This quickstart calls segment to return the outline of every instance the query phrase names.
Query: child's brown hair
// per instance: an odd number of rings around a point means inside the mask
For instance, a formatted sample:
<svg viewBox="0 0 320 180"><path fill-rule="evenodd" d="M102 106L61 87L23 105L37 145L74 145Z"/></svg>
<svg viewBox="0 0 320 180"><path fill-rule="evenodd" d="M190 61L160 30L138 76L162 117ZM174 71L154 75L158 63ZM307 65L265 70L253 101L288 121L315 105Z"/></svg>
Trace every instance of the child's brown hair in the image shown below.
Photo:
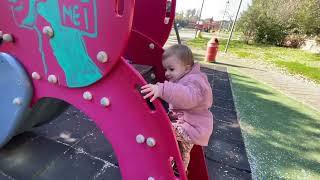
<svg viewBox="0 0 320 180"><path fill-rule="evenodd" d="M193 66L194 62L193 55L191 50L188 46L180 44L176 44L176 45L171 46L164 51L162 58L164 60L168 58L168 57L175 56L179 59L186 65L188 65Z"/></svg>

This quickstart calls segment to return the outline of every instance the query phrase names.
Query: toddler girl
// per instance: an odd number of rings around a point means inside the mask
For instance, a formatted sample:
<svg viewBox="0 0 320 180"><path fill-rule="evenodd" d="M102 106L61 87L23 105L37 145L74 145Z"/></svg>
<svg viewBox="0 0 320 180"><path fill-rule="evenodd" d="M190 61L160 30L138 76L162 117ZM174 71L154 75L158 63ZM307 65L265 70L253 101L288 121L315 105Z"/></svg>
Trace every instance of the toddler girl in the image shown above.
<svg viewBox="0 0 320 180"><path fill-rule="evenodd" d="M207 146L213 127L213 118L212 114L209 110L212 104L212 91L206 75L200 71L200 65L194 62L191 50L186 45L174 45L164 51L162 63L165 70L165 75L168 81L162 83L142 85L142 93L147 93L144 97L145 99L151 97L151 102L158 97L169 103L169 117L173 121L172 125L175 131L183 161L185 170L187 170L190 158L190 152L194 144L203 146Z"/></svg>

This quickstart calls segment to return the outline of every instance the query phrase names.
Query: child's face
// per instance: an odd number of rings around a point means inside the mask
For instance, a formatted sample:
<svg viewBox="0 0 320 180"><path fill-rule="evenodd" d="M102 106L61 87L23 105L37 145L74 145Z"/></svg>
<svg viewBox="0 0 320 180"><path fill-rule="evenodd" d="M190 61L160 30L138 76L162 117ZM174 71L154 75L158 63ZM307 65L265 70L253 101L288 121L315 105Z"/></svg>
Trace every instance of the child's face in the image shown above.
<svg viewBox="0 0 320 180"><path fill-rule="evenodd" d="M169 56L169 57L163 60L162 62L163 66L165 69L165 76L169 81L173 82L181 78L186 72L190 70L190 65L186 65L179 59L175 56Z"/></svg>

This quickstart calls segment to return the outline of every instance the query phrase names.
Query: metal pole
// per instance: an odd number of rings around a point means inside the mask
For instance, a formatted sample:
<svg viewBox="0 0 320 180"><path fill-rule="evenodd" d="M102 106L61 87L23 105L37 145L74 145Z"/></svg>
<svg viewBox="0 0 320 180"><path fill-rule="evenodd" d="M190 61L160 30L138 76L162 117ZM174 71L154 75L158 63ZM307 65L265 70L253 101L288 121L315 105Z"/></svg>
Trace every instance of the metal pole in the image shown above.
<svg viewBox="0 0 320 180"><path fill-rule="evenodd" d="M231 29L233 22L232 16L229 14L228 13L229 17L229 21L230 23L228 25L227 32L230 32L231 30Z"/></svg>
<svg viewBox="0 0 320 180"><path fill-rule="evenodd" d="M201 7L199 17L197 22L195 23L198 24L196 23L199 22L200 22L202 13L203 6L204 4L204 0L202 2L202 6ZM197 34L197 29L195 33L195 39Z"/></svg>
<svg viewBox="0 0 320 180"><path fill-rule="evenodd" d="M226 47L224 53L227 53L228 48L230 41L232 37L233 32L236 21L237 18L239 13L242 2L242 0L240 0L239 6L237 12L236 16L232 25L232 28L228 39Z"/></svg>
<svg viewBox="0 0 320 180"><path fill-rule="evenodd" d="M229 3L229 0L226 2L226 4L223 16L222 20L221 20L219 29L218 33L220 33L222 26L224 23L224 18L226 14Z"/></svg>
<svg viewBox="0 0 320 180"><path fill-rule="evenodd" d="M181 41L180 36L178 30L178 28L176 24L175 19L173 23L174 23L174 28L176 35L178 43L179 44L181 44Z"/></svg>

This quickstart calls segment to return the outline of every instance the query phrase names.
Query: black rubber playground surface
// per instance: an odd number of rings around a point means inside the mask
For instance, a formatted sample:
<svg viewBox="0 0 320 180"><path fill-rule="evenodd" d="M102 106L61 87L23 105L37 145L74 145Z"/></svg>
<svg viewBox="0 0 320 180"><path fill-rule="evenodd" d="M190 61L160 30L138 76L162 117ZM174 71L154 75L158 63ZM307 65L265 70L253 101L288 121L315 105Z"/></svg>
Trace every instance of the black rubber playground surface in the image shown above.
<svg viewBox="0 0 320 180"><path fill-rule="evenodd" d="M111 180L121 179L121 175L115 154L114 154L111 146L104 137L102 133L89 118L74 107L70 107L67 111L51 122L14 137L7 145L0 150L0 180L27 180L31 179L40 180L70 180L113 179ZM210 178L215 180L224 179L251 179L251 172L247 157L234 105L228 74L226 68L217 66L212 69L202 68L207 74L213 88L214 100L214 105L211 110L215 118L215 123L214 132L210 140L209 146L205 148L206 157Z"/></svg>

